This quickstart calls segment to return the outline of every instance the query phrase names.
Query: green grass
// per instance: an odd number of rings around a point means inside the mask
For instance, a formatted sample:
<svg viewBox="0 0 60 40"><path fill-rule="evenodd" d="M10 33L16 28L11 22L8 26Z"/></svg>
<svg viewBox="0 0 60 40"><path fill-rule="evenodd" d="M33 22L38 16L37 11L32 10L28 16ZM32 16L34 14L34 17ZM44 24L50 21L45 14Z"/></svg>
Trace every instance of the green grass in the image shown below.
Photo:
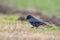
<svg viewBox="0 0 60 40"><path fill-rule="evenodd" d="M53 32L54 33L60 32L60 28L54 25L54 24L49 24L47 23L49 25L51 25L52 26L52 28L46 28L44 26L40 26L39 28L36 29L36 28L31 28L32 26L30 26L29 22L26 21L21 22L22 25L21 26L23 26L21 29L23 31L23 28L24 28L24 31L27 31L27 32L32 32L32 33L50 33ZM10 16L0 16L0 18L1 19L0 22L1 24L15 24L17 22L18 16L17 15L10 15ZM25 28L24 27L27 27L28 30L25 30ZM29 26L31 29L28 28ZM26 26L26 25L28 25ZM19 23L20 24L20 23ZM14 26L14 25L13 26ZM28 26L28 27L27 26Z"/></svg>
<svg viewBox="0 0 60 40"><path fill-rule="evenodd" d="M60 32L60 28L54 27L50 28L46 28L42 27L37 29L32 29L28 32L37 33L56 33Z"/></svg>
<svg viewBox="0 0 60 40"><path fill-rule="evenodd" d="M12 15L8 16L0 16L0 23L8 24L12 24L16 23L16 22L18 18L18 16L16 15Z"/></svg>
<svg viewBox="0 0 60 40"><path fill-rule="evenodd" d="M53 15L60 16L60 0L4 0L4 2L10 3L14 5L19 8L24 8L25 9L29 7L34 7L38 9L38 10L42 10L46 15L51 16Z"/></svg>
<svg viewBox="0 0 60 40"><path fill-rule="evenodd" d="M18 8L21 8L26 9L32 7L33 7L39 10L43 10L41 11L44 12L45 15L50 16L50 17L54 15L60 17L60 0L4 0L4 2L10 3L14 5ZM12 15L8 17L6 16L4 16L0 17L1 21L0 19L0 23L8 23L6 24L12 23L13 24L14 22L15 24L18 17L17 15ZM31 32L60 32L60 28L57 28L53 27L55 28L45 29L47 28L37 29L32 29L28 32L32 31ZM28 23L25 23L26 24L28 25ZM41 30L42 30L43 31L41 31ZM24 23L23 23L23 24L24 24Z"/></svg>

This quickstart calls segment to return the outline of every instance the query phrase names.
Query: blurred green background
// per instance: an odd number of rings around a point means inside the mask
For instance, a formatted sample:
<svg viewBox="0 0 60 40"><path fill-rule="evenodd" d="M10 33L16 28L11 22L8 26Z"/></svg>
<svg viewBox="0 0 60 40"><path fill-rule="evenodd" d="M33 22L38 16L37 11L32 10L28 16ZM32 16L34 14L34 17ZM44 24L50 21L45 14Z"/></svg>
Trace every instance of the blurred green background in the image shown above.
<svg viewBox="0 0 60 40"><path fill-rule="evenodd" d="M38 10L42 10L47 16L52 16L53 15L60 16L60 0L0 0L0 2L5 2L10 3L16 6L16 7L25 9L30 7L34 7L38 9Z"/></svg>

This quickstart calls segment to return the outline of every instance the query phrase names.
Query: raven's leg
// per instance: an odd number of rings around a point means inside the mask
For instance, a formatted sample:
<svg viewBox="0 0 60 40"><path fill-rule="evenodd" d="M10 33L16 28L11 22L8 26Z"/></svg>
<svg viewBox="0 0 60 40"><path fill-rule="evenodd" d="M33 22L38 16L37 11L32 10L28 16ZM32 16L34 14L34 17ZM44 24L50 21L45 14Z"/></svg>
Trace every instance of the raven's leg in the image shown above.
<svg viewBox="0 0 60 40"><path fill-rule="evenodd" d="M36 28L38 28L37 26Z"/></svg>

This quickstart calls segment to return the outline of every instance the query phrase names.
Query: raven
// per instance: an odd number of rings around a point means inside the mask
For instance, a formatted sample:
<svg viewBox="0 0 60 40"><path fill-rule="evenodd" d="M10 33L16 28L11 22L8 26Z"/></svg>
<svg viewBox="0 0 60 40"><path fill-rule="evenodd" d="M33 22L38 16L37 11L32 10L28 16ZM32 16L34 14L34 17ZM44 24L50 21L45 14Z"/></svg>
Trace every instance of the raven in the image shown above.
<svg viewBox="0 0 60 40"><path fill-rule="evenodd" d="M42 25L47 25L47 24L43 22L38 20L32 16L30 15L28 15L27 18L26 18L33 27L31 28L36 27L37 28Z"/></svg>

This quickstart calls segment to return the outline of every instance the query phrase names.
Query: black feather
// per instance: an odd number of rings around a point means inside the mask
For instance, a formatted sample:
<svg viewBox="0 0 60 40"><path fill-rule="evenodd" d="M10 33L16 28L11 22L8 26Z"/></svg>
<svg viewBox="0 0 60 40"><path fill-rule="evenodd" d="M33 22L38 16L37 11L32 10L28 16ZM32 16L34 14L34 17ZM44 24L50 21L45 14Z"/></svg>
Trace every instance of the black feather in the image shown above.
<svg viewBox="0 0 60 40"><path fill-rule="evenodd" d="M28 15L26 19L29 21L32 26L37 28L41 25L47 25L43 22L38 20L32 16L30 15Z"/></svg>

